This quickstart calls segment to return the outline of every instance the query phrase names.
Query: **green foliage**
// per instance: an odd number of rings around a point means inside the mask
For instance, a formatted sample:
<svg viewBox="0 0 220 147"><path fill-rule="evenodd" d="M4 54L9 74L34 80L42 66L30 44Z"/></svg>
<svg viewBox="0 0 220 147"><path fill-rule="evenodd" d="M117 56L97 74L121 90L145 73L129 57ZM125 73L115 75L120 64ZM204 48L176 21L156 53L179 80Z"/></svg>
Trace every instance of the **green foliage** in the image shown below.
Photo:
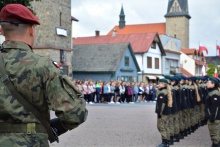
<svg viewBox="0 0 220 147"><path fill-rule="evenodd" d="M35 14L36 14L33 10L32 6L31 6L30 2L35 1L42 1L40 0L1 0L0 3L0 10L7 4L16 4L14 3L19 4L21 4L29 8L29 10L33 12Z"/></svg>
<svg viewBox="0 0 220 147"><path fill-rule="evenodd" d="M206 71L207 75L213 77L215 71L216 65L214 62L213 64L209 64L208 66L208 70ZM220 71L220 67L218 67L217 70L218 74Z"/></svg>

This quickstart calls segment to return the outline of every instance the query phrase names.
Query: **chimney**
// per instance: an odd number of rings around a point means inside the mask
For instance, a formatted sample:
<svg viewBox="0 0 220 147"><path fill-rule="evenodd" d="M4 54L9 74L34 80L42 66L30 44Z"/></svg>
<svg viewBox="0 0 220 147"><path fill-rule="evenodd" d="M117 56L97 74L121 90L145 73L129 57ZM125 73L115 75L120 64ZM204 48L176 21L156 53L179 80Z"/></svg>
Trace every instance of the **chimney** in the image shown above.
<svg viewBox="0 0 220 147"><path fill-rule="evenodd" d="M114 29L112 34L112 38L113 37L117 36L117 31L118 30Z"/></svg>
<svg viewBox="0 0 220 147"><path fill-rule="evenodd" d="M98 37L100 35L100 31L96 30L95 32L95 36Z"/></svg>

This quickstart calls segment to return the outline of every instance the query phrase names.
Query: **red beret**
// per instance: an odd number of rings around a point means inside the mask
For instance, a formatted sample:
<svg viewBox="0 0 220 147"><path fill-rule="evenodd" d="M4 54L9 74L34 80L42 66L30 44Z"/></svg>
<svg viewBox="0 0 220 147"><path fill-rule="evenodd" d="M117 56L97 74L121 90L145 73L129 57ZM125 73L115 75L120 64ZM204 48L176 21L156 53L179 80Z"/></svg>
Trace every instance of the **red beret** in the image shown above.
<svg viewBox="0 0 220 147"><path fill-rule="evenodd" d="M17 24L21 23L36 24L40 25L40 23L35 15L26 7L20 4L9 4L5 5L1 10L0 15L0 21L3 22L9 22Z"/></svg>

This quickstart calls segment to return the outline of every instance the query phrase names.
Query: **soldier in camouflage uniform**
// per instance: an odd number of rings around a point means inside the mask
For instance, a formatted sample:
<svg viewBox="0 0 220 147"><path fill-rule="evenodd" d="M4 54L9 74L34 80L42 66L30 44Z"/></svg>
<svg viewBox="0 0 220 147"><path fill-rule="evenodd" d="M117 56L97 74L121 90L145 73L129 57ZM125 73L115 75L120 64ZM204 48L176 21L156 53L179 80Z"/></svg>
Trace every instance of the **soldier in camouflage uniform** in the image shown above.
<svg viewBox="0 0 220 147"><path fill-rule="evenodd" d="M156 112L158 116L157 122L157 126L162 138L162 143L156 147L169 147L170 138L169 121L169 116L171 113L172 101L172 97L171 90L166 79L160 79L159 82L159 87L157 99L156 108Z"/></svg>
<svg viewBox="0 0 220 147"><path fill-rule="evenodd" d="M208 95L206 99L205 106L205 116L208 120L208 126L210 135L212 142L213 142L212 147L219 147L220 145L220 108L219 110L220 104L220 93L218 89L218 80L214 78L209 78L209 80L207 84L208 91L209 91Z"/></svg>
<svg viewBox="0 0 220 147"><path fill-rule="evenodd" d="M6 41L2 45L1 53L5 63L5 68L10 80L11 80L16 89L22 96L25 99L35 106L41 112L43 117L50 122L51 127L56 128L58 135L62 134L77 127L86 120L88 112L86 108L84 99L79 97L80 93L72 83L67 76L62 73L53 63L50 59L38 55L33 53L32 47L34 43L35 33L35 26L40 24L37 18L25 7L19 4L9 4L2 8L0 16L1 24L1 32L5 37ZM2 147L45 147L49 146L48 140L48 136L44 128L31 112L26 111L22 104L16 100L5 85L0 81L0 145ZM49 120L49 110L55 111L57 118Z"/></svg>

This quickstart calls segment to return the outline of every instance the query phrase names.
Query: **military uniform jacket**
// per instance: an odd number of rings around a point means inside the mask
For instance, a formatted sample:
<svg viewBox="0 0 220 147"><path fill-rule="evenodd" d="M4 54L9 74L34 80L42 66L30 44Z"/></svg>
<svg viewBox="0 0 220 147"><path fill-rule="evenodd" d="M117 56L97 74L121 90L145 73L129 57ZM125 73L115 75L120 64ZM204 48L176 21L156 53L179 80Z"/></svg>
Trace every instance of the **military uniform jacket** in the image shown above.
<svg viewBox="0 0 220 147"><path fill-rule="evenodd" d="M79 97L80 93L72 84L68 77L61 72L53 63L50 59L38 55L34 53L30 47L26 44L22 42L8 41L3 42L3 49L1 50L5 63L5 68L8 75L13 84L17 90L21 95L38 109L44 114L48 114L49 110L54 110L56 115L61 121L63 127L69 130L75 128L85 121L87 117L87 110L85 107L85 100ZM4 84L0 80L0 122L19 123L40 123L36 119L31 113L26 111L24 107L12 96L10 92Z"/></svg>
<svg viewBox="0 0 220 147"><path fill-rule="evenodd" d="M211 121L218 120L220 120L220 93L217 89L213 88L211 89L209 89L209 91L208 95L206 99L205 108L205 117Z"/></svg>
<svg viewBox="0 0 220 147"><path fill-rule="evenodd" d="M171 113L174 114L177 112L178 112L177 104L177 100L175 99L177 99L176 94L177 93L175 87L171 86L169 87L171 87L172 97L173 103L172 104Z"/></svg>
<svg viewBox="0 0 220 147"><path fill-rule="evenodd" d="M167 89L166 88L162 88L158 90L158 93L156 105L156 110L155 112L159 115L167 115L171 114L171 110L168 106L168 105Z"/></svg>
<svg viewBox="0 0 220 147"><path fill-rule="evenodd" d="M177 111L180 111L181 103L180 90L178 85L175 85L174 87L175 91L174 91L176 99Z"/></svg>
<svg viewBox="0 0 220 147"><path fill-rule="evenodd" d="M181 85L180 88L180 93L181 103L180 110L183 110L188 108L188 104L187 106L188 100L188 88L187 90L186 85Z"/></svg>
<svg viewBox="0 0 220 147"><path fill-rule="evenodd" d="M196 105L197 98L196 100L197 96L196 98L196 93L195 89L193 85L187 87L190 89L188 89L189 95L190 104L190 108L194 108Z"/></svg>

